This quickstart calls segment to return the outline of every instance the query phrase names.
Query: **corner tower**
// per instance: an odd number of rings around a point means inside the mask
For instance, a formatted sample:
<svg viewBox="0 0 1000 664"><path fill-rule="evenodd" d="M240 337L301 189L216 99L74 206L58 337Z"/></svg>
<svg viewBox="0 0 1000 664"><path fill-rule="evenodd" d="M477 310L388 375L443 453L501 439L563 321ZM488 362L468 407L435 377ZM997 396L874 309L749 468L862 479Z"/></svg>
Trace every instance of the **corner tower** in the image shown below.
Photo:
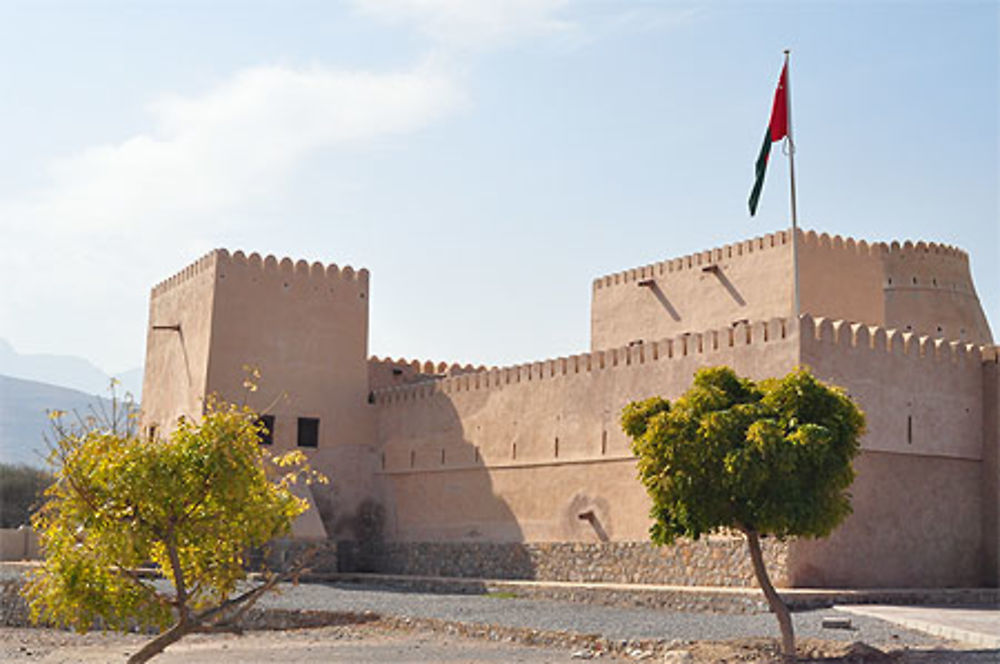
<svg viewBox="0 0 1000 664"><path fill-rule="evenodd" d="M374 417L368 406L368 271L258 255L215 250L156 288L151 293L143 406L145 427L168 431L180 416L199 417L205 397L216 392L229 401L246 402L269 419L275 453L298 448L307 454L316 468L331 476L333 495L316 496L328 528L353 513L371 493L371 446L374 435ZM259 390L249 394L243 386L246 365L260 368Z"/></svg>

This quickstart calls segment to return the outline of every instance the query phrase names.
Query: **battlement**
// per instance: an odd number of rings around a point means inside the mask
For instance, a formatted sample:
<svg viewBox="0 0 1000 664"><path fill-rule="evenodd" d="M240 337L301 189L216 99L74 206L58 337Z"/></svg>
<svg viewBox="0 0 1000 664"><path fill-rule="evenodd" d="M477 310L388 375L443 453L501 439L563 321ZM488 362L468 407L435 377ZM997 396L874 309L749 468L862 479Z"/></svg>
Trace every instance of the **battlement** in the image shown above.
<svg viewBox="0 0 1000 664"><path fill-rule="evenodd" d="M725 261L789 245L791 234L791 229L755 237L750 239L687 255L598 277L593 282L593 289L632 284L636 282L686 270L696 270ZM811 230L798 229L799 248L849 252L862 257L904 259L909 256L924 256L931 255L958 260L967 265L968 253L954 246L934 242L892 241L869 242L835 234L821 233Z"/></svg>
<svg viewBox="0 0 1000 664"><path fill-rule="evenodd" d="M209 270L215 267L219 250L213 250L198 259L180 271L164 280L157 283L151 290L151 297L157 297L175 288L181 284L186 282L192 278Z"/></svg>
<svg viewBox="0 0 1000 664"><path fill-rule="evenodd" d="M369 387L375 391L389 386L435 380L446 377L479 372L488 371L487 367L481 365L477 367L470 364L462 365L454 363L408 360L403 358L395 359L388 357L381 359L376 356L371 356L368 361Z"/></svg>
<svg viewBox="0 0 1000 664"><path fill-rule="evenodd" d="M195 276L213 268L236 267L258 272L261 276L291 277L297 280L305 279L318 282L351 282L365 287L369 280L369 271L364 268L356 271L350 266L339 267L335 264L325 265L319 261L310 263L302 259L295 261L287 257L279 258L271 254L262 257L259 253L253 252L248 255L240 249L232 253L225 249L219 248L211 251L179 272L153 287L151 296L156 297L187 281Z"/></svg>
<svg viewBox="0 0 1000 664"><path fill-rule="evenodd" d="M376 404L385 405L422 399L436 394L498 389L508 385L541 381L573 374L602 372L620 367L679 359L697 355L706 356L705 365L711 364L711 354L722 349L744 346L760 346L798 334L805 338L858 351L917 358L933 363L977 367L983 362L998 362L1000 347L945 340L882 327L802 314L797 321L793 318L778 318L683 335L655 341L504 367L468 369L457 375L441 376L434 364L414 362L406 365L426 375L434 368L437 379L374 389Z"/></svg>
<svg viewBox="0 0 1000 664"><path fill-rule="evenodd" d="M790 231L781 231L720 247L606 275L594 280L593 285L594 290L620 285L632 284L636 282L686 270L699 270L703 267L730 259L787 245L790 240Z"/></svg>
<svg viewBox="0 0 1000 664"><path fill-rule="evenodd" d="M812 230L805 231L799 228L800 247L853 251L862 255L879 256L889 255L904 256L911 254L933 254L968 261L967 253L954 246L932 242L919 241L915 243L909 240L904 241L876 242L870 243L864 240L857 240L836 234L818 233Z"/></svg>
<svg viewBox="0 0 1000 664"><path fill-rule="evenodd" d="M696 355L709 355L721 349L764 344L784 339L790 334L794 321L786 318L776 318L769 321L740 324L715 330L682 335L657 341L568 356L499 368L495 367L443 378L432 382L421 382L383 388L374 390L375 402L383 405L426 398L434 394L497 389L510 385L542 381L567 375L608 371L616 368L684 358Z"/></svg>
<svg viewBox="0 0 1000 664"><path fill-rule="evenodd" d="M959 364L972 363L977 366L983 362L997 362L999 346L982 345L921 335L889 328L821 317L815 317L805 314L800 317L800 334L805 339L853 350L879 352L938 363Z"/></svg>

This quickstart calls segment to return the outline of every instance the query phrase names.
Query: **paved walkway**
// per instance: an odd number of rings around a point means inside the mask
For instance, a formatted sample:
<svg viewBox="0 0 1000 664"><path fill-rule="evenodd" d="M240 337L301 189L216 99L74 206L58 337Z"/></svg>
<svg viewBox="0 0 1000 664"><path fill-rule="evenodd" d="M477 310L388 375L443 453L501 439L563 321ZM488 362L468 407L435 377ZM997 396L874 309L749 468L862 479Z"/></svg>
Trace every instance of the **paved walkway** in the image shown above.
<svg viewBox="0 0 1000 664"><path fill-rule="evenodd" d="M856 615L872 617L891 622L907 628L921 631L934 635L963 642L971 646L994 648L1000 648L1000 607L946 607L867 605L837 605L835 609Z"/></svg>

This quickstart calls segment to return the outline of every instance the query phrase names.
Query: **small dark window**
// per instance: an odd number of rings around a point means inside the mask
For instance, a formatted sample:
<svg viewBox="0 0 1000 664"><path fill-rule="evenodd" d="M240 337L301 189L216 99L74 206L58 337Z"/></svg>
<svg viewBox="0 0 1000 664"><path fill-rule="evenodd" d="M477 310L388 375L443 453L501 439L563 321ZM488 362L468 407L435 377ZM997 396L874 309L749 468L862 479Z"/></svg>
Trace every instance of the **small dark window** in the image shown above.
<svg viewBox="0 0 1000 664"><path fill-rule="evenodd" d="M386 467L386 457L385 452L381 452L381 468L384 470Z"/></svg>
<svg viewBox="0 0 1000 664"><path fill-rule="evenodd" d="M517 459L517 444L513 442L512 447L512 459Z"/></svg>
<svg viewBox="0 0 1000 664"><path fill-rule="evenodd" d="M602 431L601 450L602 455L606 454L607 450L607 430Z"/></svg>
<svg viewBox="0 0 1000 664"><path fill-rule="evenodd" d="M411 450L410 455L410 466L412 469L415 465L415 451Z"/></svg>
<svg viewBox="0 0 1000 664"><path fill-rule="evenodd" d="M907 443L911 445L913 441L912 436L912 416L908 414L907 419Z"/></svg>
<svg viewBox="0 0 1000 664"><path fill-rule="evenodd" d="M273 445L273 435L275 424L275 416L266 414L260 416L257 421L257 424L263 428L258 434L259 443L263 445Z"/></svg>
<svg viewBox="0 0 1000 664"><path fill-rule="evenodd" d="M318 447L319 418L313 418L299 417L298 422L297 443L299 447Z"/></svg>
<svg viewBox="0 0 1000 664"><path fill-rule="evenodd" d="M154 424L148 426L147 432L147 436L149 441L154 441L156 438L157 430L157 426Z"/></svg>
<svg viewBox="0 0 1000 664"><path fill-rule="evenodd" d="M559 453L559 439L557 436L554 441L554 457L558 459Z"/></svg>

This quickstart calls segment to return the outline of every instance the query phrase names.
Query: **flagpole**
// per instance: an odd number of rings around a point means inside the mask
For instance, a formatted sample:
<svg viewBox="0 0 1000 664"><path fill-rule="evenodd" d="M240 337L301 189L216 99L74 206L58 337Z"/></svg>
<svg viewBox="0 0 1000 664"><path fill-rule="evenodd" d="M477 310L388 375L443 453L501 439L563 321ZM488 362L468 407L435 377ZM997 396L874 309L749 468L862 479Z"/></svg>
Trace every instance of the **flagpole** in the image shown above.
<svg viewBox="0 0 1000 664"><path fill-rule="evenodd" d="M793 281L794 285L794 313L796 321L801 313L800 306L800 297L798 259L798 236L796 194L794 160L795 146L792 130L791 104L791 93L789 63L790 49L784 49L786 78L785 83L788 150L790 182L790 199L792 226Z"/></svg>

